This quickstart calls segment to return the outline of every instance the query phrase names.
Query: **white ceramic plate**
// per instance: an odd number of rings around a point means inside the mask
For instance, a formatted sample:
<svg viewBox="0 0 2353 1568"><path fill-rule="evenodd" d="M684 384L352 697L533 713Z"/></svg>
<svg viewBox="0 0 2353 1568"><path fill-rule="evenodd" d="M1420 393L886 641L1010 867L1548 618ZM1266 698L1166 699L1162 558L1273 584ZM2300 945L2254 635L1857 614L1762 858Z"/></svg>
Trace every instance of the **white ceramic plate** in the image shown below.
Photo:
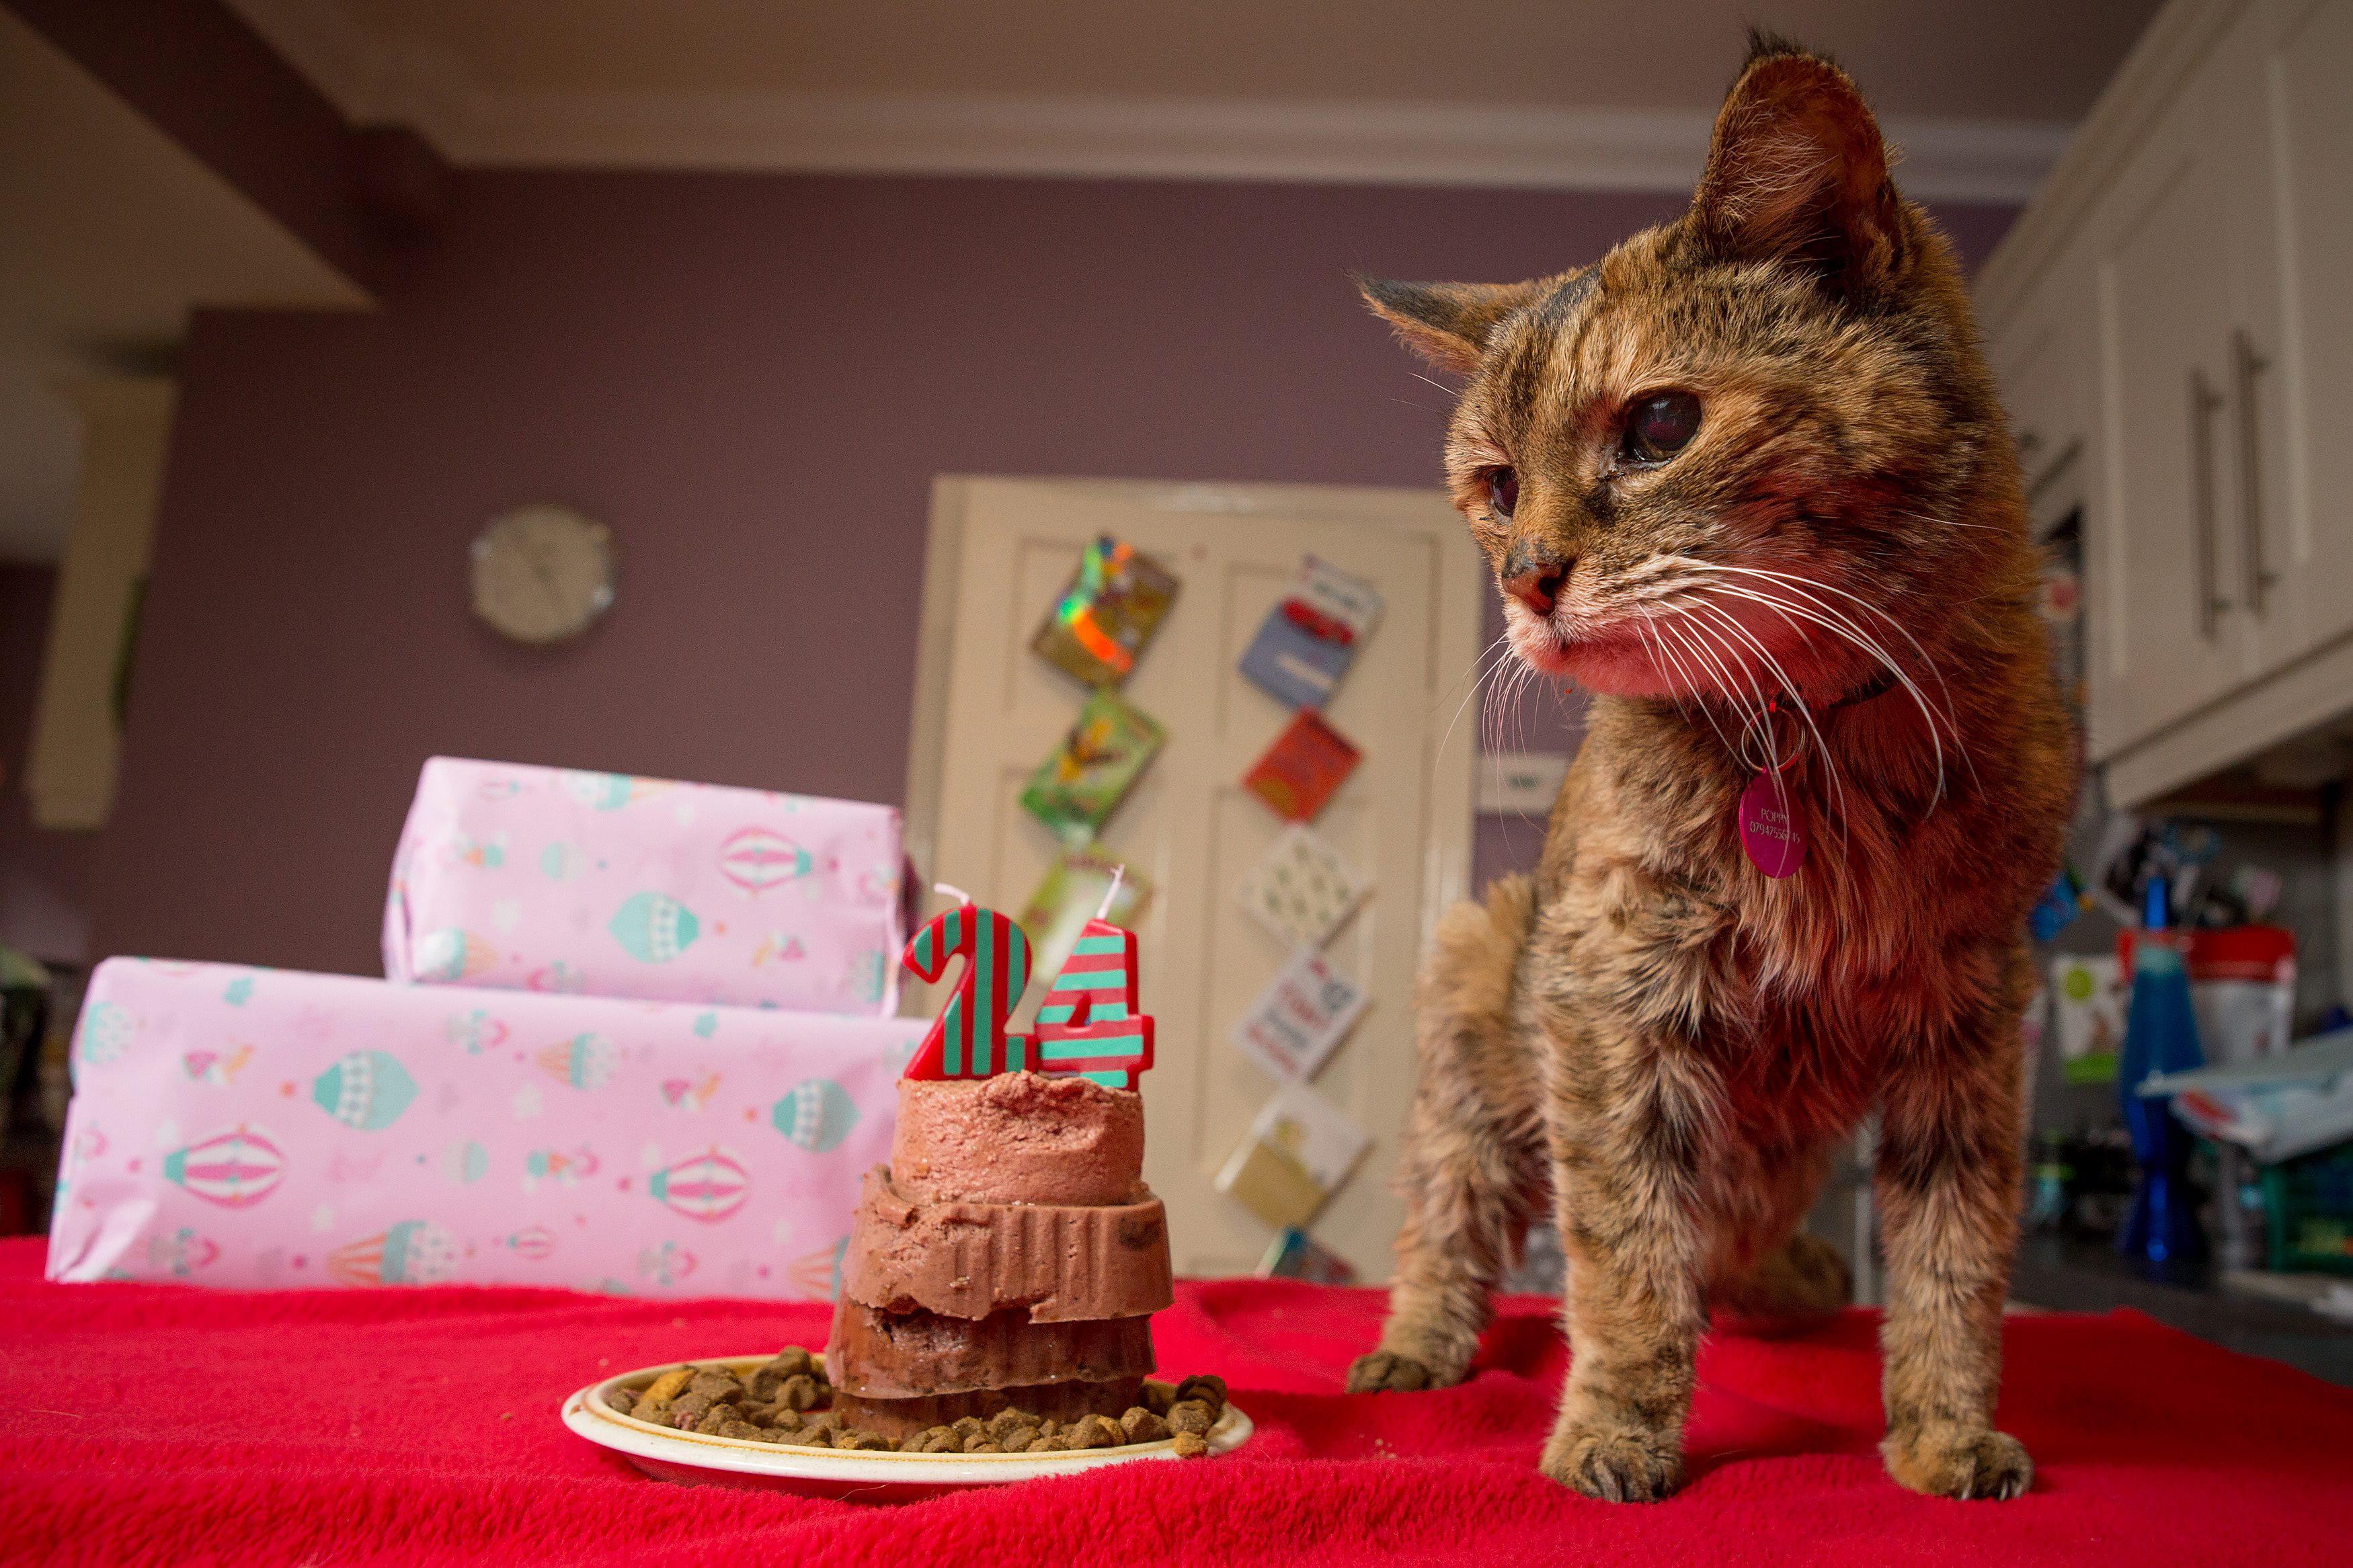
<svg viewBox="0 0 2353 1568"><path fill-rule="evenodd" d="M621 1389L642 1389L666 1372L686 1365L723 1365L741 1373L773 1358L760 1355L676 1363L626 1373L576 1391L563 1403L561 1415L567 1427L590 1441L621 1454L648 1474L668 1481L794 1490L818 1496L864 1500L901 1500L976 1485L995 1485L1138 1461L1176 1458L1172 1441L1042 1454L913 1454L786 1447L673 1430L620 1415L605 1403L605 1394ZM1250 1417L1229 1402L1207 1438L1210 1458L1229 1452L1246 1443L1254 1429Z"/></svg>

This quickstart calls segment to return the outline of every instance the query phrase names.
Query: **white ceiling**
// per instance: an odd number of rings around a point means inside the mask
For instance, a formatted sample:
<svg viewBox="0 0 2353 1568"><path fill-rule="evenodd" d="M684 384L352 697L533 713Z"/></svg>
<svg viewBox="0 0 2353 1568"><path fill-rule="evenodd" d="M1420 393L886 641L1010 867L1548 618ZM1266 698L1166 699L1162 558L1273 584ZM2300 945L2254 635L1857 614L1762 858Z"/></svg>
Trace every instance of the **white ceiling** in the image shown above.
<svg viewBox="0 0 2353 1568"><path fill-rule="evenodd" d="M1335 178L1546 185L1666 186L1689 179L1751 18L1837 52L1856 73L1911 154L1910 186L1923 195L2015 198L2032 187L2158 5L2152 0L229 0L355 119L408 121L458 162Z"/></svg>
<svg viewBox="0 0 2353 1568"><path fill-rule="evenodd" d="M344 308L366 304L366 297L232 188L4 8L0 8L0 560L48 560L58 552L71 505L79 437L71 406L57 389L62 379L167 366L184 334L187 311L195 305Z"/></svg>

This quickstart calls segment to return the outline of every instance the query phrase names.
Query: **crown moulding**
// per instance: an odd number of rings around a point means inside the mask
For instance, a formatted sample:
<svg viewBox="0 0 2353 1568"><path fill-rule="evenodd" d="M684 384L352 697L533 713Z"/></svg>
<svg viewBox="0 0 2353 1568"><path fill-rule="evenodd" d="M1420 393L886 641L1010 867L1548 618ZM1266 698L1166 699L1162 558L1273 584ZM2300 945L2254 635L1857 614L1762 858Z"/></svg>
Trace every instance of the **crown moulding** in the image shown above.
<svg viewBox="0 0 2353 1568"><path fill-rule="evenodd" d="M448 57L385 45L326 0L231 0L233 6L356 124L406 123L454 164L768 172L1127 178L1668 192L1690 189L1707 147L1713 111L1429 102L822 94L807 92L606 93L506 90L480 86ZM1885 123L1905 193L1927 200L2021 203L2030 198L2066 147L2071 128L2044 122L1894 119Z"/></svg>

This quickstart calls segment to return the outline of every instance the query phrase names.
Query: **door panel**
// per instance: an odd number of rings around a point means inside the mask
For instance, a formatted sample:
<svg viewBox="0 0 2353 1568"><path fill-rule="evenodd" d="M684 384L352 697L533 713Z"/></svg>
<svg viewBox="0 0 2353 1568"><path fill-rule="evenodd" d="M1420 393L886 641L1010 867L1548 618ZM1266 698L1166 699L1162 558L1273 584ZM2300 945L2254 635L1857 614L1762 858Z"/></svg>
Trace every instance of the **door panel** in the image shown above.
<svg viewBox="0 0 2353 1568"><path fill-rule="evenodd" d="M1175 606L1123 693L1168 731L1167 744L1103 832L1102 846L1153 879L1155 894L1138 926L1143 1005L1158 1019L1156 1066L1143 1082L1149 1119L1145 1177L1168 1205L1176 1265L1189 1274L1247 1271L1271 1233L1210 1183L1273 1085L1227 1044L1226 1033L1288 954L1240 908L1239 887L1282 826L1239 781L1291 714L1238 674L1238 659L1305 552L1374 582L1385 598L1384 616L1325 714L1365 759L1314 826L1370 879L1376 891L1326 949L1373 996L1366 1016L1314 1084L1375 1136L1365 1163L1314 1223L1314 1233L1374 1280L1385 1279L1400 1211L1388 1187L1413 1079L1410 984L1429 921L1464 889L1471 848L1471 726L1443 740L1452 700L1476 654L1485 575L1459 519L1440 493L1302 487L1179 487L1078 480L941 480L934 529L955 531L953 610L926 630L927 658L944 655L946 709L934 731L913 737L937 765L936 807L910 798L913 837L934 841L934 875L1009 913L1019 911L1057 847L1016 800L1031 770L1071 723L1085 692L1029 652L1027 643L1092 534L1109 531L1162 560L1183 580Z"/></svg>

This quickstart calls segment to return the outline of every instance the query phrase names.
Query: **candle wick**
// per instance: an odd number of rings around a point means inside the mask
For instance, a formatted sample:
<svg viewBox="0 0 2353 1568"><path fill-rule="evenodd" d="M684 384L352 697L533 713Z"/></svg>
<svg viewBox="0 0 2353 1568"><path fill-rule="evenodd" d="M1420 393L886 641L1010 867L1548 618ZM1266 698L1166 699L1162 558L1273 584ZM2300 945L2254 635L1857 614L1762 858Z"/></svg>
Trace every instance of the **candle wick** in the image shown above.
<svg viewBox="0 0 2353 1568"><path fill-rule="evenodd" d="M1124 876L1124 863L1115 867L1110 886L1103 896L1095 917L1096 921L1106 921L1120 889Z"/></svg>
<svg viewBox="0 0 2353 1568"><path fill-rule="evenodd" d="M944 882L934 882L934 890L955 900L959 905L965 906L973 905L975 901L971 896L960 889Z"/></svg>

